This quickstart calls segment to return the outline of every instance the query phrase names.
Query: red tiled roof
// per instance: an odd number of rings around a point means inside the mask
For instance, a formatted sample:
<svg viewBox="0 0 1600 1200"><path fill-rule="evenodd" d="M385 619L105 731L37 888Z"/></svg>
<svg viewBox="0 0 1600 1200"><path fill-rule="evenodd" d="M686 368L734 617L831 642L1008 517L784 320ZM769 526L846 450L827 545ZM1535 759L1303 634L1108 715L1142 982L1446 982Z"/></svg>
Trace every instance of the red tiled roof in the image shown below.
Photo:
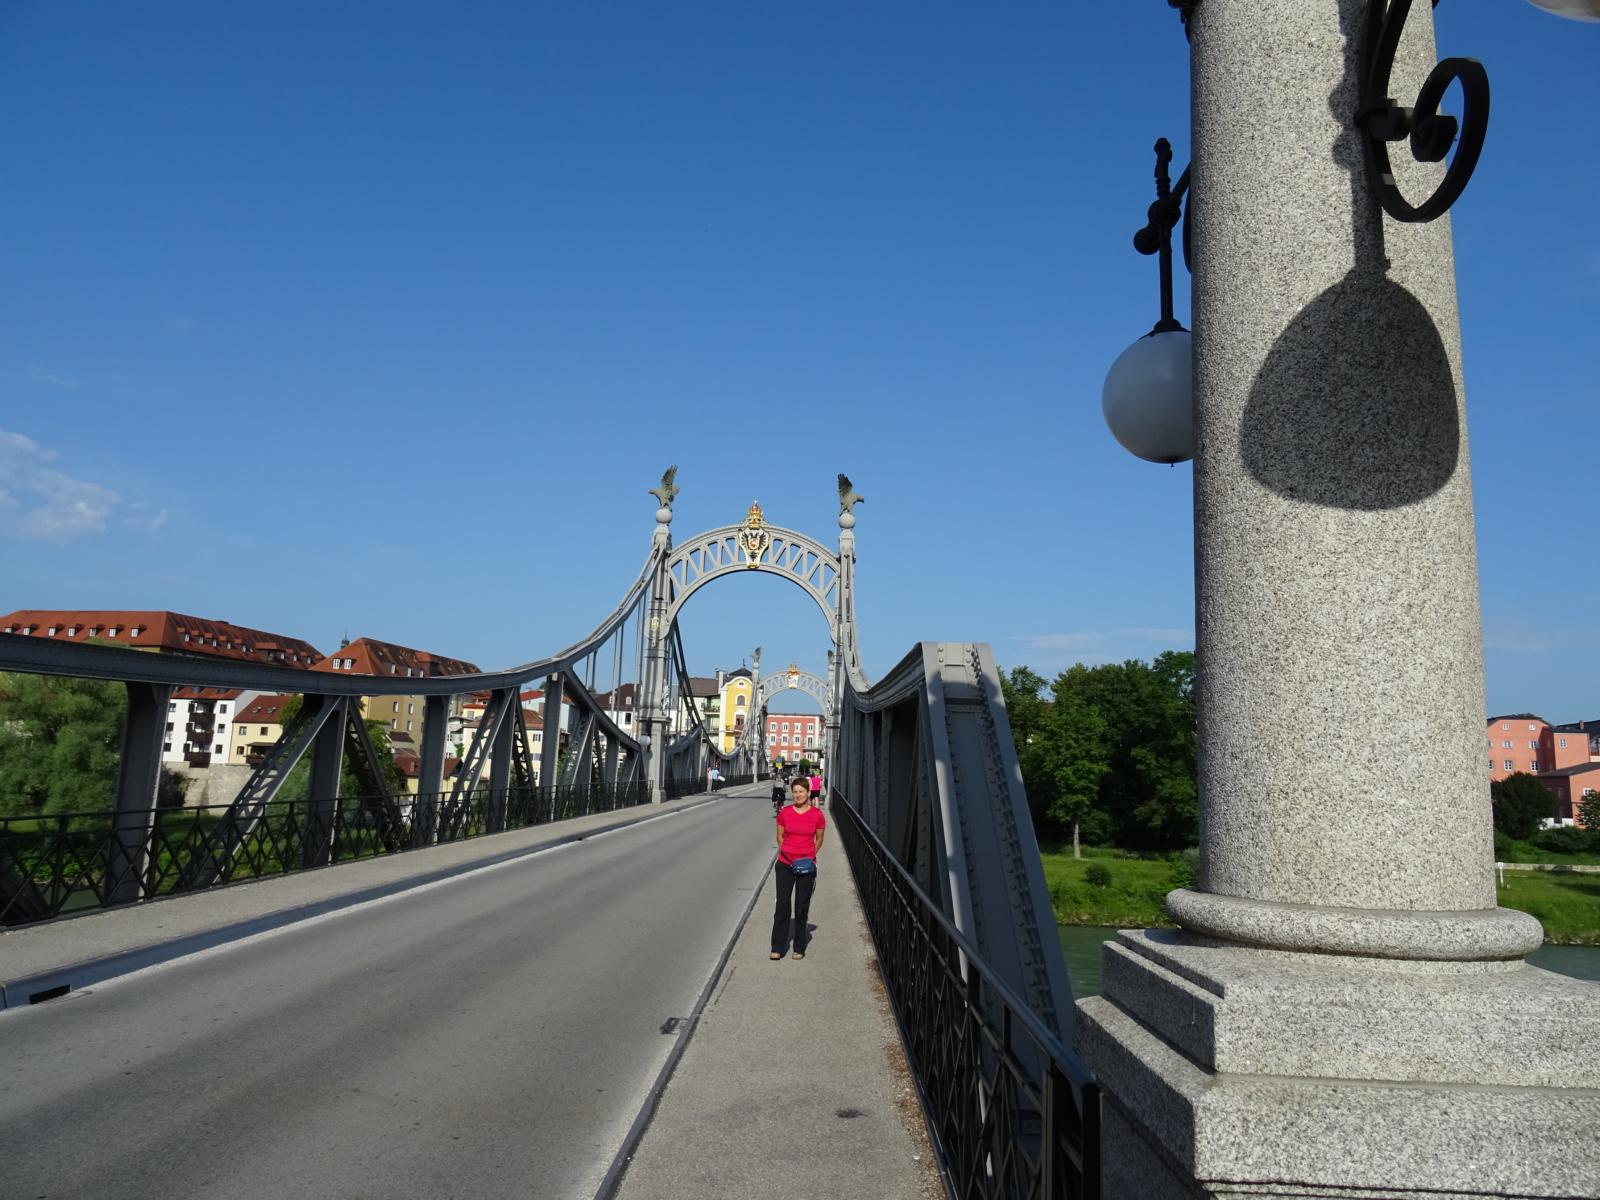
<svg viewBox="0 0 1600 1200"><path fill-rule="evenodd" d="M231 689L212 687L180 687L173 692L172 700L198 700L227 701L235 699L242 694L243 689Z"/></svg>
<svg viewBox="0 0 1600 1200"><path fill-rule="evenodd" d="M300 639L164 610L18 610L0 617L0 632L47 636L76 641L97 639L121 646L269 663L293 667L309 667L322 655L313 645Z"/></svg>
<svg viewBox="0 0 1600 1200"><path fill-rule="evenodd" d="M477 673L479 668L471 663L371 638L360 638L347 644L315 664L311 669L322 671L342 671L359 674L424 678Z"/></svg>
<svg viewBox="0 0 1600 1200"><path fill-rule="evenodd" d="M290 697L283 694L260 696L249 705L235 714L236 723L255 723L266 724L281 723L280 712L282 706Z"/></svg>

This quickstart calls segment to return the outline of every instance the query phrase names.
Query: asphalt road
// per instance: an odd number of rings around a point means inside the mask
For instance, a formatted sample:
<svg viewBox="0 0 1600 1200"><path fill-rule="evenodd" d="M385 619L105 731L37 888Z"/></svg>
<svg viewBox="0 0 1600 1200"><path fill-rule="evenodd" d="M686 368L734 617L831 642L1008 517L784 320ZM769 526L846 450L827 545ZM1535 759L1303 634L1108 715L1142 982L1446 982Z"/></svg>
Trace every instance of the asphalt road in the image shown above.
<svg viewBox="0 0 1600 1200"><path fill-rule="evenodd" d="M591 1197L678 1036L662 1026L689 1013L764 873L772 850L771 809L763 794L738 796L171 963L37 1006L0 1012L0 1198L158 1198Z"/></svg>

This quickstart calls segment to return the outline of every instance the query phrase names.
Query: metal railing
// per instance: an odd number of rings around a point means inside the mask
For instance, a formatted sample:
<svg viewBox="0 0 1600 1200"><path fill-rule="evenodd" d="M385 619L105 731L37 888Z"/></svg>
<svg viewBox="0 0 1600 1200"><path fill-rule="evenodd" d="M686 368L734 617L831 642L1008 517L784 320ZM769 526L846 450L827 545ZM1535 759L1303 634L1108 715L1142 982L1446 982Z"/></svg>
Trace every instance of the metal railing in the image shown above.
<svg viewBox="0 0 1600 1200"><path fill-rule="evenodd" d="M996 975L845 800L836 794L832 806L877 952L880 967L951 1194L961 1200L1098 1200L1100 1193L1100 1104L1098 1087L1079 1062L1028 1006Z"/></svg>
<svg viewBox="0 0 1600 1200"><path fill-rule="evenodd" d="M691 775L669 777L664 784L665 799L674 799L707 791L707 782L704 772ZM735 775L724 775L718 785L718 791L755 782L754 774L746 773Z"/></svg>
<svg viewBox="0 0 1600 1200"><path fill-rule="evenodd" d="M245 822L233 806L177 807L129 813L100 812L31 817L0 817L0 925L13 926L136 900L148 900L246 880L292 873L317 866L359 860L645 804L651 800L650 784L638 781L609 788L579 787L480 789L450 805L450 793L339 798L335 807L323 801L274 801L255 819ZM149 828L148 850L134 855L119 830Z"/></svg>

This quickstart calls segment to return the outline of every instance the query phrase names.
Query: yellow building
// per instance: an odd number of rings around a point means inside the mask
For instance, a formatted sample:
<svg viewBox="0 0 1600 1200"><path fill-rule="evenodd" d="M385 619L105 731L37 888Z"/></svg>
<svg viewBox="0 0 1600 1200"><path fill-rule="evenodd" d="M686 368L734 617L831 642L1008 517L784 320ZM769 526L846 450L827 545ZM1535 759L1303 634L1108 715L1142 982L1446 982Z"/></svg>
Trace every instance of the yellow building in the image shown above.
<svg viewBox="0 0 1600 1200"><path fill-rule="evenodd" d="M741 668L724 676L719 687L720 734L720 746L724 753L732 752L744 734L747 722L750 718L754 695L754 683L751 670Z"/></svg>

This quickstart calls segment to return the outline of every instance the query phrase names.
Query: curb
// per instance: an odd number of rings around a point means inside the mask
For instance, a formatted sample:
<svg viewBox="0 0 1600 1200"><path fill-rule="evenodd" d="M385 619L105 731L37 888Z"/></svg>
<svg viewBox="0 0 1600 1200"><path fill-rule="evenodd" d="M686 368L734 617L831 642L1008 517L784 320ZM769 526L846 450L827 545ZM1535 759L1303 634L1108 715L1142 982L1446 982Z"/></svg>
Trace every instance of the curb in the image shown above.
<svg viewBox="0 0 1600 1200"><path fill-rule="evenodd" d="M776 855L776 850L753 890L750 900L733 930L706 983L685 1022L682 1033L648 1092L641 1108L628 1130L595 1194L594 1200L614 1200L634 1154L653 1120L661 1099L696 1030L704 1010L722 977L727 964L771 875Z"/></svg>

